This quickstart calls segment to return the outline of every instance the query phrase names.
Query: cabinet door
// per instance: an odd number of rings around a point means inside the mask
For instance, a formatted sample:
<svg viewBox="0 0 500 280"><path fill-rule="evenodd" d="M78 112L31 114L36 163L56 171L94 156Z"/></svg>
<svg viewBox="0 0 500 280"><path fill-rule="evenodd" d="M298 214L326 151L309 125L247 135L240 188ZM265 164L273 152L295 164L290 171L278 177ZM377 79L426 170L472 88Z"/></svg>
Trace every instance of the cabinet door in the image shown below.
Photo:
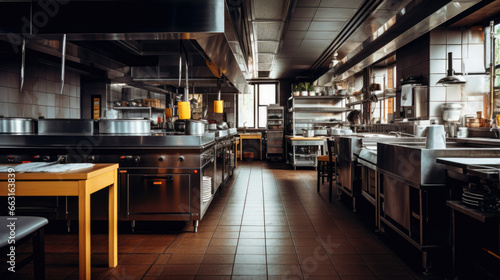
<svg viewBox="0 0 500 280"><path fill-rule="evenodd" d="M185 213L190 213L190 178L189 174L168 174L154 175L130 174L128 177L128 205L130 214L148 214Z"/></svg>

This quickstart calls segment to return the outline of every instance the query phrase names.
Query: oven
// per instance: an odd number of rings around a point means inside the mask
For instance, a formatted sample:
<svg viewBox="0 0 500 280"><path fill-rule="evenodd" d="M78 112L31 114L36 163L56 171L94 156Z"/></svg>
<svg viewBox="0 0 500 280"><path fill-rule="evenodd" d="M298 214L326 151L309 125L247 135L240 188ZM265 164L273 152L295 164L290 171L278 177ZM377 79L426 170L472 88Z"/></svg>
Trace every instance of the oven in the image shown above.
<svg viewBox="0 0 500 280"><path fill-rule="evenodd" d="M222 143L218 142L215 146L215 174L214 189L218 189L223 182L224 162L224 147Z"/></svg>

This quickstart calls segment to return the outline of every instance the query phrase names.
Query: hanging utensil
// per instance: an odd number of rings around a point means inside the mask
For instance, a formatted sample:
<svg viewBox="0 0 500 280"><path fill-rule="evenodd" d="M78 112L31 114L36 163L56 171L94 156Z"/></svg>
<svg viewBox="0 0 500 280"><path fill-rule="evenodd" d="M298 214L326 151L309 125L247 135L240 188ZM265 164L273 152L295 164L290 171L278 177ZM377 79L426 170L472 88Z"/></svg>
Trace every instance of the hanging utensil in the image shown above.
<svg viewBox="0 0 500 280"><path fill-rule="evenodd" d="M22 46L22 53L21 70L21 74L20 91L24 90L23 89L25 76L25 53L26 41L27 40L23 39Z"/></svg>
<svg viewBox="0 0 500 280"><path fill-rule="evenodd" d="M65 66L66 48L66 34L63 35L62 46L62 58L61 77L61 89L60 93L61 95L63 94L65 79Z"/></svg>

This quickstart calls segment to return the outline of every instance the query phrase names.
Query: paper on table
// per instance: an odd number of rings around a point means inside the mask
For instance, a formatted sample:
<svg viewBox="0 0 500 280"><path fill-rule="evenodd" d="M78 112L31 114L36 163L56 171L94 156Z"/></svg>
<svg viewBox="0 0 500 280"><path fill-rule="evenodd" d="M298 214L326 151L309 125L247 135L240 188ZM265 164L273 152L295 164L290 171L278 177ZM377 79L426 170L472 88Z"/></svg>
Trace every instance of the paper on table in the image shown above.
<svg viewBox="0 0 500 280"><path fill-rule="evenodd" d="M94 164L90 163L78 163L60 164L56 164L56 162L33 162L27 163L20 164L16 166L2 167L0 168L0 172L7 172L9 168L13 168L17 172L48 172L52 173L63 172L87 168L94 166Z"/></svg>

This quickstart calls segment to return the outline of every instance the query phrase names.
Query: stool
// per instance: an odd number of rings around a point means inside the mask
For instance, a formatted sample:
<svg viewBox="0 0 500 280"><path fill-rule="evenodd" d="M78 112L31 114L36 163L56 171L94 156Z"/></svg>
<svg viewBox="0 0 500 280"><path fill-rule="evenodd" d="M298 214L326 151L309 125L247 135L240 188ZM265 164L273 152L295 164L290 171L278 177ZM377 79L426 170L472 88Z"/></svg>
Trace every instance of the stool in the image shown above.
<svg viewBox="0 0 500 280"><path fill-rule="evenodd" d="M328 155L323 155L317 156L317 192L320 193L320 180L322 185L325 181L325 177L329 182L329 201L333 200L332 199L332 182L336 176L336 158L333 154L333 149L334 141L327 138L327 149Z"/></svg>
<svg viewBox="0 0 500 280"><path fill-rule="evenodd" d="M33 236L33 255L20 262L16 260L16 270L33 260L34 273L35 279L45 279L45 263L44 240L44 227L48 224L48 220L42 217L24 216L0 216L0 248L4 251L10 252L10 246L17 246L21 243L28 240ZM9 244L9 236L15 236L15 244Z"/></svg>

